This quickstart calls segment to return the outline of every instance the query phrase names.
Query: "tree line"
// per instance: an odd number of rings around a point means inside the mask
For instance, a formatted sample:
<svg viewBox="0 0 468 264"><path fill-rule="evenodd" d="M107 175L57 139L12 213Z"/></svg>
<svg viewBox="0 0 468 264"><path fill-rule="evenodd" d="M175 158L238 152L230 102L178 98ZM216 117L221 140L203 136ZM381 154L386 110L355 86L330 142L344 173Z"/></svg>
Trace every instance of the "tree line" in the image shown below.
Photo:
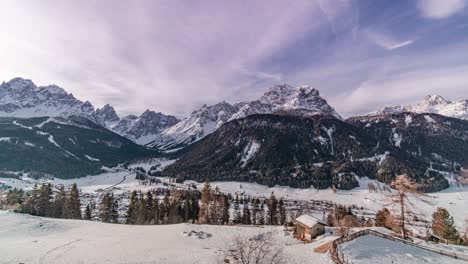
<svg viewBox="0 0 468 264"><path fill-rule="evenodd" d="M430 227L430 231L425 235L427 240L431 235L435 236L439 239L445 239L447 243L450 243L464 245L468 245L468 238L467 234L461 236L455 226L453 216L444 208L439 207L432 215L432 223ZM396 220L400 217L393 215L387 208L383 208L376 213L375 226L384 227L395 232L401 232L401 224Z"/></svg>
<svg viewBox="0 0 468 264"><path fill-rule="evenodd" d="M12 206L16 206L16 210L20 212L38 216L71 219L81 219L81 208L79 191L76 184L67 189L62 185L58 187L55 193L50 183L44 183L39 187L36 183L30 192L26 192L21 189L16 188L8 191L6 199L6 204Z"/></svg>

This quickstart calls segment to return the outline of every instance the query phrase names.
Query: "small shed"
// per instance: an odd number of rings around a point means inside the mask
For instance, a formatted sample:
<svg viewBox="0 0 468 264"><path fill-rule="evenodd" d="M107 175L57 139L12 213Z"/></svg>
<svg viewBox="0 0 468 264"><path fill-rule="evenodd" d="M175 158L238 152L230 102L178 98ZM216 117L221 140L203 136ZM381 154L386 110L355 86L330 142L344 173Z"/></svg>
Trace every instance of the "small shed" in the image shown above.
<svg viewBox="0 0 468 264"><path fill-rule="evenodd" d="M443 238L431 233L429 233L426 237L426 241L428 241L436 243L442 243L440 242L447 244L448 244L448 243L447 239Z"/></svg>
<svg viewBox="0 0 468 264"><path fill-rule="evenodd" d="M294 221L294 236L299 239L307 241L310 241L320 235L324 234L325 232L325 223L318 219L312 216L308 215L303 215L299 217Z"/></svg>

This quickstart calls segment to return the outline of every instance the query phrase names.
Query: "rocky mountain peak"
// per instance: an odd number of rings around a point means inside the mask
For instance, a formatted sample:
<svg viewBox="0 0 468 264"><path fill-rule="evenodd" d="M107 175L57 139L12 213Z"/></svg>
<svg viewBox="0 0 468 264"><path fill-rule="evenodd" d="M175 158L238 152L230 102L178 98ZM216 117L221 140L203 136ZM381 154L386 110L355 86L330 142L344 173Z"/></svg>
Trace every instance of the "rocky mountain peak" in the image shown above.
<svg viewBox="0 0 468 264"><path fill-rule="evenodd" d="M446 105L451 103L451 101L447 100L446 99L439 95L428 95L424 98L423 103L426 103L430 105Z"/></svg>
<svg viewBox="0 0 468 264"><path fill-rule="evenodd" d="M118 122L120 119L116 113L114 108L108 104L107 104L100 108L96 109L96 114L101 121L105 123L103 124L109 125L112 123Z"/></svg>
<svg viewBox="0 0 468 264"><path fill-rule="evenodd" d="M19 90L26 90L24 89L30 90L34 90L38 88L36 86L31 80L18 77L15 78L6 83L10 88L10 89L18 91Z"/></svg>
<svg viewBox="0 0 468 264"><path fill-rule="evenodd" d="M455 101L451 101L446 99L439 95L428 95L421 101L417 103L410 105L404 105L390 106L369 114L370 116L375 115L386 115L404 112L423 113L433 113L442 115L461 119L468 120L468 104L466 99Z"/></svg>
<svg viewBox="0 0 468 264"><path fill-rule="evenodd" d="M311 85L303 85L299 87L298 88L301 94L306 94L310 96L320 96L319 90L310 86Z"/></svg>
<svg viewBox="0 0 468 264"><path fill-rule="evenodd" d="M273 104L275 105L284 104L289 97L294 93L294 87L284 84L280 85L276 85L267 90L264 94L260 99L260 103L261 102L265 104Z"/></svg>
<svg viewBox="0 0 468 264"><path fill-rule="evenodd" d="M234 120L257 114L265 114L280 113L299 115L329 115L341 119L339 115L320 95L318 90L309 86L301 86L296 88L285 84L272 86L262 95L260 99L248 102L239 103L232 105L226 102L222 102L211 106L204 105L200 109L195 111L188 117L184 119L176 125L165 130L149 145L164 148L171 148L192 143L215 131L225 123Z"/></svg>
<svg viewBox="0 0 468 264"><path fill-rule="evenodd" d="M39 87L39 92L43 93L47 93L53 95L63 96L67 96L68 94L64 89L56 85L47 85L49 86L45 86Z"/></svg>

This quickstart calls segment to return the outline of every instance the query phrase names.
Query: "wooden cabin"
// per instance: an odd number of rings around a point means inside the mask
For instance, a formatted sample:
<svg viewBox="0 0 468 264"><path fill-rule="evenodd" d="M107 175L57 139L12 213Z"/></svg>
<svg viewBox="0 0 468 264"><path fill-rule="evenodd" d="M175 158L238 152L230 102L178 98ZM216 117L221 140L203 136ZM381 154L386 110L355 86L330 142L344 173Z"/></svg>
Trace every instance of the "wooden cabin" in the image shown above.
<svg viewBox="0 0 468 264"><path fill-rule="evenodd" d="M311 241L316 238L316 237L325 233L325 223L314 217L309 215L303 215L299 217L294 221L294 236L299 239L306 241Z"/></svg>

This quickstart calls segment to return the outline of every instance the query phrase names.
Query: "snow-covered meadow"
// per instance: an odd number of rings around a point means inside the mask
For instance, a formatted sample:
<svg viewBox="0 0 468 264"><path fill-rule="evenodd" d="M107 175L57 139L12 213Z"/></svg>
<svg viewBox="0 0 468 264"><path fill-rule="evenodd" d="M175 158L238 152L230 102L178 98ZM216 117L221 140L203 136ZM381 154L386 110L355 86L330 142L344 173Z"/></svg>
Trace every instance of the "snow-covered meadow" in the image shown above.
<svg viewBox="0 0 468 264"><path fill-rule="evenodd" d="M164 264L195 263L204 264L223 263L225 249L230 249L230 244L236 237L251 238L263 233L271 233L275 242L282 246L287 263L295 264L308 263L312 259L317 263L333 263L328 253L320 254L312 250L324 241L310 244L305 244L293 238L289 233L285 233L282 227L262 227L218 226L184 224L147 226L138 226L110 224L78 220L65 220L44 218L4 211L0 211L0 264L21 263L45 263L49 264L60 263L153 263ZM201 237L187 235L193 231L209 234Z"/></svg>

